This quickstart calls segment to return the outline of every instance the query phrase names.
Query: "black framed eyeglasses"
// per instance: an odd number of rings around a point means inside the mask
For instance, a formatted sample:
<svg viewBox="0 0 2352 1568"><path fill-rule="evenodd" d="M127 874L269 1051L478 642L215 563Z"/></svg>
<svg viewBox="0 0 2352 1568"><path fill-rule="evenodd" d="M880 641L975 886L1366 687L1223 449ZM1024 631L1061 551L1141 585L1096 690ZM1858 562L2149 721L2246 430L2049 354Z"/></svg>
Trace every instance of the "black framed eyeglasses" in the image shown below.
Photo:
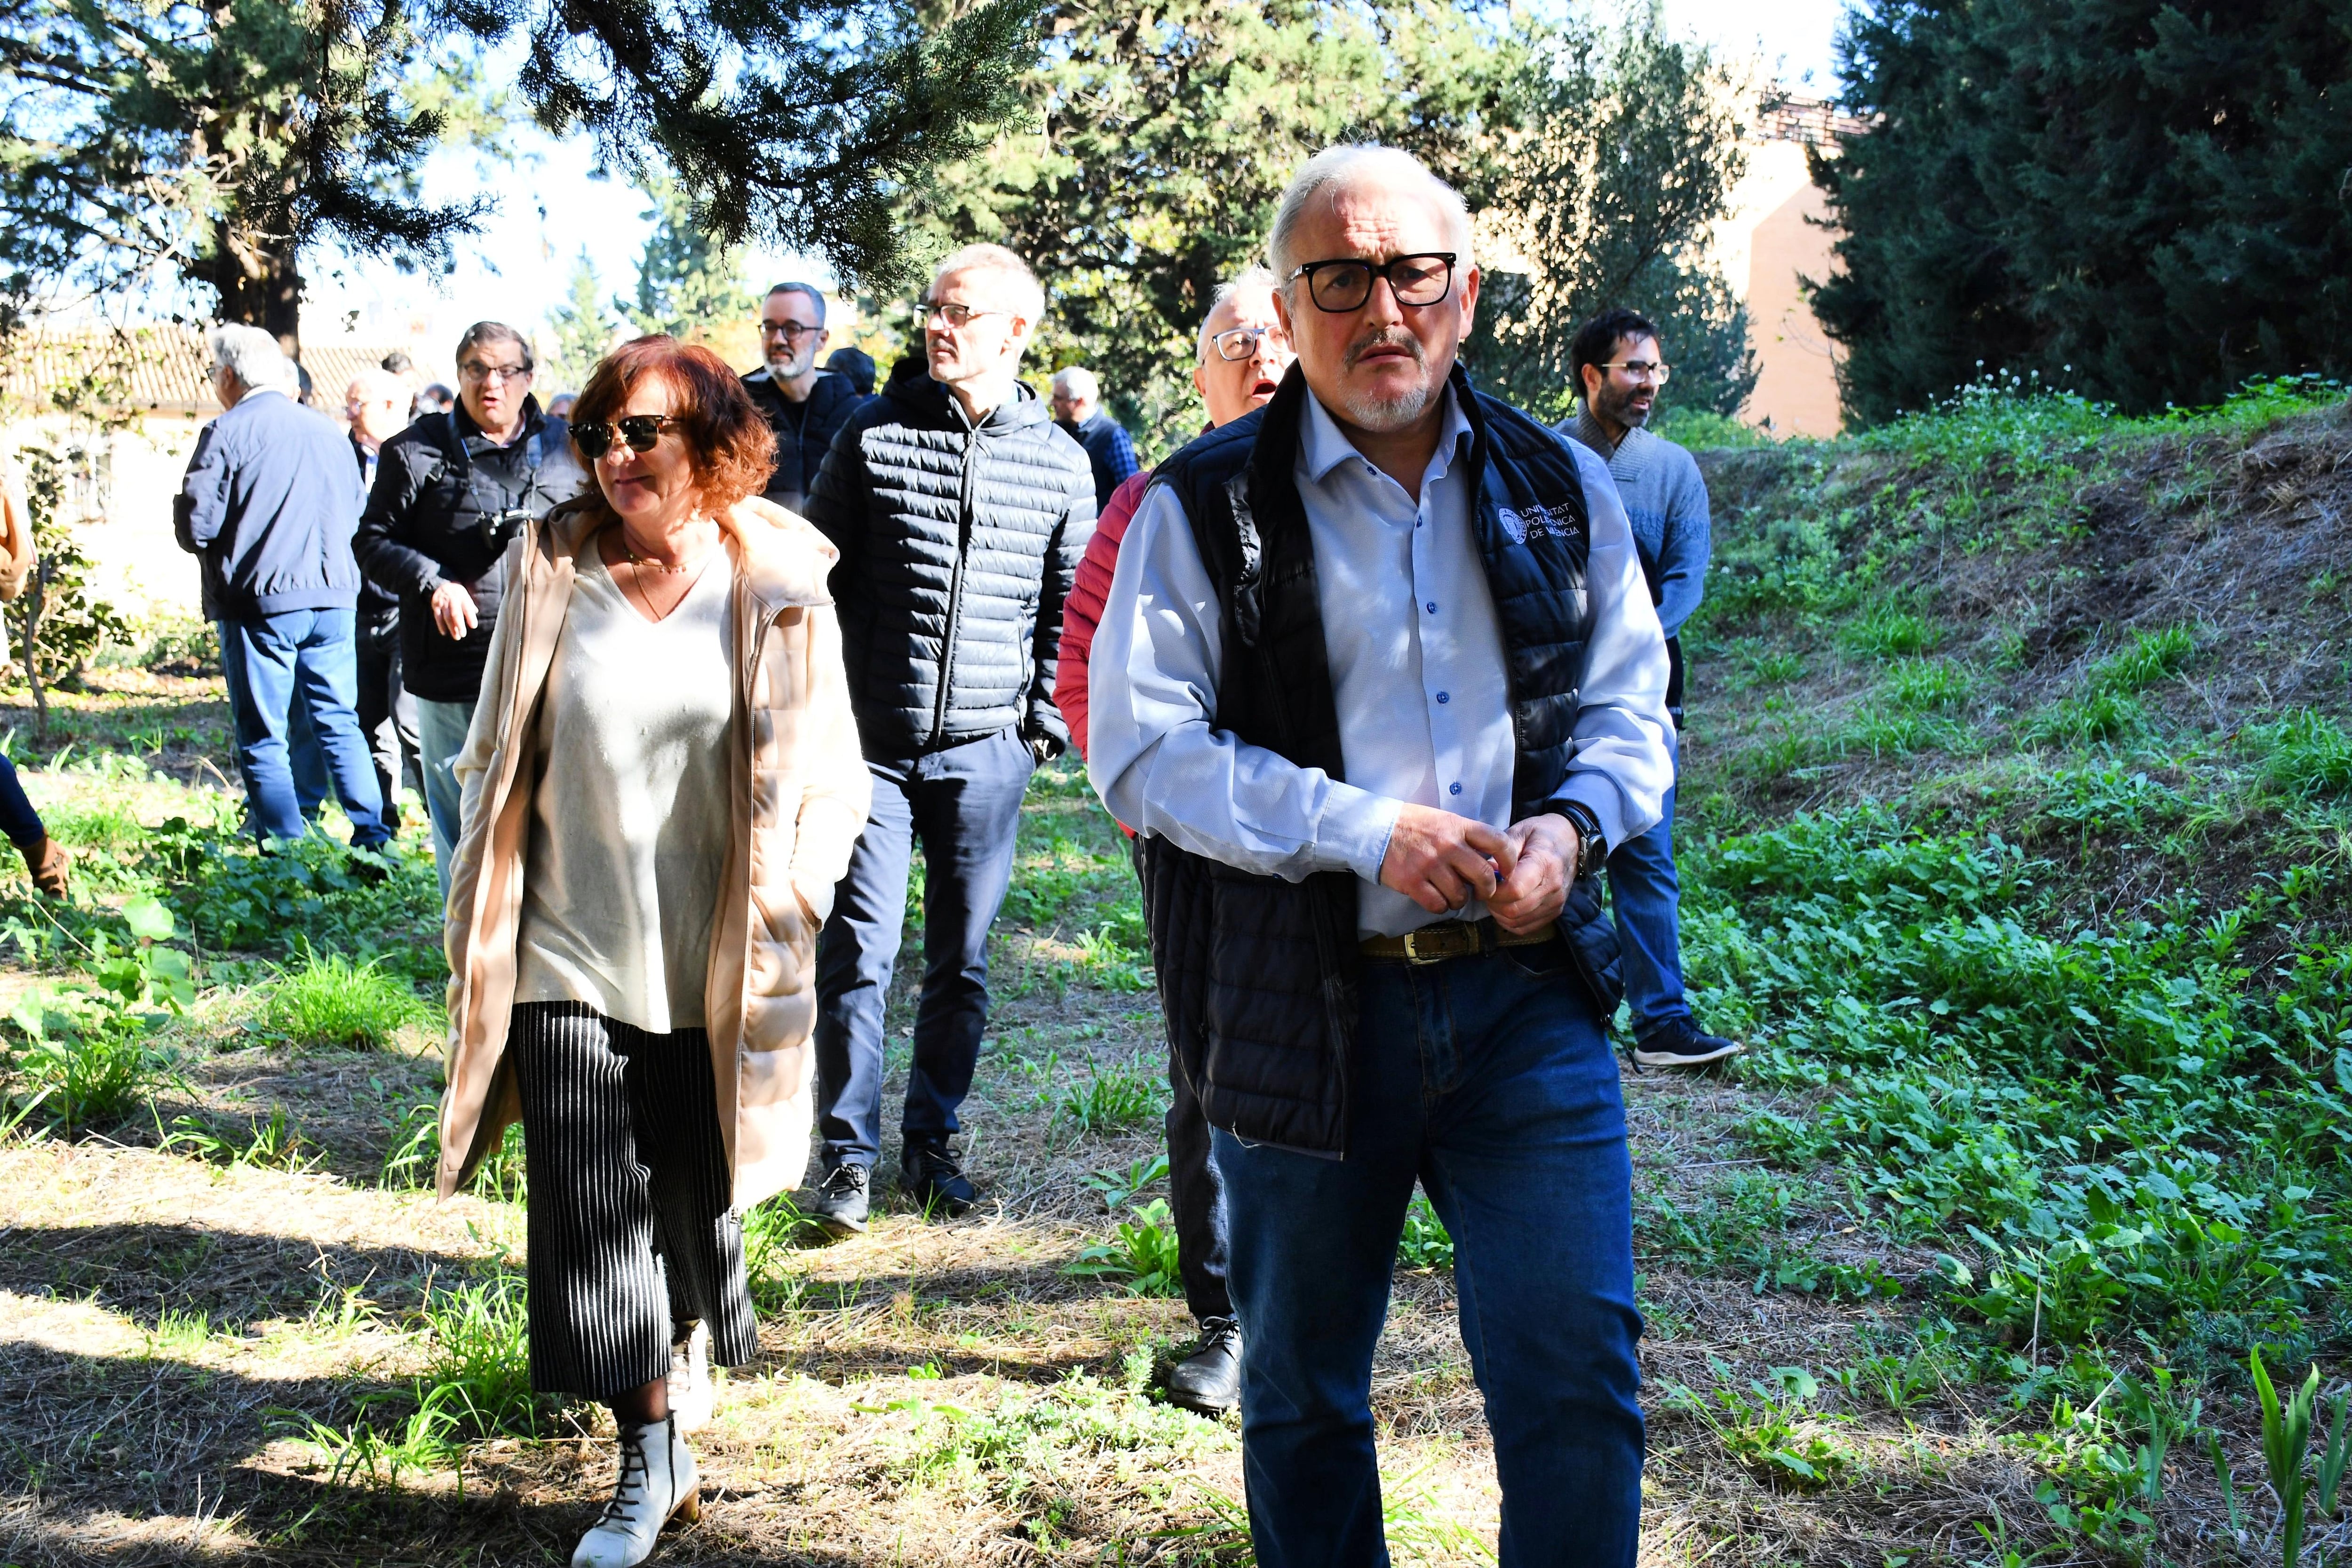
<svg viewBox="0 0 2352 1568"><path fill-rule="evenodd" d="M822 326L789 321L780 323L764 321L758 322L759 331L764 336L780 336L791 342L824 331Z"/></svg>
<svg viewBox="0 0 2352 1568"><path fill-rule="evenodd" d="M1622 371L1628 378L1636 382L1647 381L1658 385L1665 384L1670 377L1670 367L1664 363L1641 361L1610 362L1600 368Z"/></svg>
<svg viewBox="0 0 2352 1568"><path fill-rule="evenodd" d="M1263 326L1259 327L1236 327L1213 334L1211 340L1220 359L1230 362L1245 361L1255 356L1262 339L1271 337L1278 347L1286 344L1286 337L1278 327Z"/></svg>
<svg viewBox="0 0 2352 1568"><path fill-rule="evenodd" d="M572 437L581 453L592 462L600 460L612 447L616 437L638 453L649 452L656 447L663 433L680 423L676 416L642 415L624 416L616 422L576 424L571 427Z"/></svg>
<svg viewBox="0 0 2352 1568"><path fill-rule="evenodd" d="M1455 252L1407 254L1380 264L1359 258L1339 258L1304 263L1291 273L1291 280L1306 279L1309 298L1318 309L1328 313L1343 313L1360 309L1370 297L1373 277L1385 277L1399 305L1423 307L1435 304L1448 296L1456 260Z"/></svg>

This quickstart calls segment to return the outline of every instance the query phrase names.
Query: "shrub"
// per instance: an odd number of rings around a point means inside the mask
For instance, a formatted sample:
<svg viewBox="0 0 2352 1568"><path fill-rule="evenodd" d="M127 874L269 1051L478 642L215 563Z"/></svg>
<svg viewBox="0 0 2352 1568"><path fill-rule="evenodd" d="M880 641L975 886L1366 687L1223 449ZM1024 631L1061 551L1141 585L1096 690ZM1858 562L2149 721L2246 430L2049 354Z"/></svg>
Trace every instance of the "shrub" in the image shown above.
<svg viewBox="0 0 2352 1568"><path fill-rule="evenodd" d="M425 1016L427 1008L404 982L383 973L374 962L355 965L339 952L322 955L311 951L268 985L261 1016L261 1026L299 1046L382 1047L389 1045L400 1028Z"/></svg>

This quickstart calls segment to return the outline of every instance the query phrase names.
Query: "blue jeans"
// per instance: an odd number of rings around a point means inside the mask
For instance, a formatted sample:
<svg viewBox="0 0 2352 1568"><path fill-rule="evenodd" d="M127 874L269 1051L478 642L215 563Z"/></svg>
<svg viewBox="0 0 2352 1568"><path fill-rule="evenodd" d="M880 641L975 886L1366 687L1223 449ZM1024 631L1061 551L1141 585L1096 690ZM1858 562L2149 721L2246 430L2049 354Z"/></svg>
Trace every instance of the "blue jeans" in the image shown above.
<svg viewBox="0 0 2352 1568"><path fill-rule="evenodd" d="M1689 1021L1692 1014L1685 994L1679 954L1678 884L1671 837L1675 791L1670 786L1664 797L1664 816L1649 832L1612 849L1606 861L1613 920L1621 943L1627 999L1635 1039L1645 1039L1671 1023Z"/></svg>
<svg viewBox="0 0 2352 1568"><path fill-rule="evenodd" d="M1486 1405L1503 1496L1499 1550L1502 1567L1632 1568L1636 1557L1644 1429L1639 1406L1629 1158L1617 1067L1563 942L1422 966L1368 960L1350 1074L1347 1157L1327 1159L1213 1134L1230 1222L1231 1286L1244 1331L1244 1466L1253 1542L1261 1568L1367 1568L1386 1563L1369 1391L1403 1219L1418 1177L1454 1241L1460 1326Z"/></svg>
<svg viewBox="0 0 2352 1568"><path fill-rule="evenodd" d="M944 1140L961 1130L957 1111L969 1091L987 1016L987 935L1011 882L1022 797L1035 764L1025 744L1009 729L987 739L909 759L867 760L874 792L868 818L817 944L817 1115L824 1165L872 1165L879 1154L886 1003L902 935L912 847L919 839L927 865L923 901L925 973L914 1027L914 1058L900 1128L908 1144Z"/></svg>
<svg viewBox="0 0 2352 1568"><path fill-rule="evenodd" d="M354 847L375 847L389 838L370 756L353 710L356 683L353 612L348 608L292 611L247 622L229 620L218 624L224 668L247 802L247 826L263 840L299 838L309 828L299 805L289 762L289 734L297 691L305 704L333 786L352 822Z"/></svg>
<svg viewBox="0 0 2352 1568"><path fill-rule="evenodd" d="M36 849L47 836L44 824L24 791L15 766L5 755L0 755L0 835L21 849Z"/></svg>
<svg viewBox="0 0 2352 1568"><path fill-rule="evenodd" d="M456 847L461 830L461 789L454 772L454 761L464 746L476 705L474 701L450 702L416 699L415 705L420 766L442 896L446 901Z"/></svg>

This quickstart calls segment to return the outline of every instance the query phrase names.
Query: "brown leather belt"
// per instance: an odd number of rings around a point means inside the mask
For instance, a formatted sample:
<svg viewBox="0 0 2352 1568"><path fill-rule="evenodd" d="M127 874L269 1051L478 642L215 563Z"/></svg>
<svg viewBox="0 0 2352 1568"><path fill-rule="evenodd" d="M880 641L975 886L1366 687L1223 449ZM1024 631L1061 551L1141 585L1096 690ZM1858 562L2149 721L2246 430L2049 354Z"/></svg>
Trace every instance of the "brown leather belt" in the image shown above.
<svg viewBox="0 0 2352 1568"><path fill-rule="evenodd" d="M1400 936L1361 939L1359 951L1367 958L1424 964L1493 952L1502 948L1537 946L1553 941L1558 934L1556 922L1527 934L1515 934L1503 930L1489 917L1472 922L1455 921L1433 923Z"/></svg>

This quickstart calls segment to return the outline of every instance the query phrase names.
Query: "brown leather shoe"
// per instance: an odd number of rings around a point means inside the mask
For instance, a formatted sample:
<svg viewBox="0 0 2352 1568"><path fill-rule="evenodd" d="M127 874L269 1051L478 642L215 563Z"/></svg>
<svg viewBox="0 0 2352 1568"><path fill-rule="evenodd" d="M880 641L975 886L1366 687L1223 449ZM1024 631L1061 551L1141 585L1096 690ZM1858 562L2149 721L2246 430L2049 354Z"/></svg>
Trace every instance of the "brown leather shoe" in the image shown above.
<svg viewBox="0 0 2352 1568"><path fill-rule="evenodd" d="M45 837L37 845L19 847L37 890L61 900L69 896L68 871L71 858L64 847L52 838Z"/></svg>

